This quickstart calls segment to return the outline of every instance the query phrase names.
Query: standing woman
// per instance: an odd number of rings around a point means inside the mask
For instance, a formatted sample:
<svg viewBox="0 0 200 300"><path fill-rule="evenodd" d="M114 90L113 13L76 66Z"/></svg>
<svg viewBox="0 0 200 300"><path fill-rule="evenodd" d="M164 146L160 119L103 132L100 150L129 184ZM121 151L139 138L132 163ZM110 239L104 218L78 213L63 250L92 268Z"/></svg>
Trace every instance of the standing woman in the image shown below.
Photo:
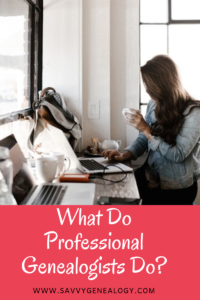
<svg viewBox="0 0 200 300"><path fill-rule="evenodd" d="M147 112L144 120L140 112L134 109L130 109L134 114L127 114L125 120L127 124L134 127L139 130L139 136L134 142L121 153L117 151L107 150L102 153L102 156L120 161L124 161L130 159L136 159L148 149L148 157L146 163L134 173L135 175L143 205L191 205L196 198L197 190L197 180L200 176L200 101L194 100L186 91L183 87L175 64L169 56L163 55L157 55L140 68L143 82L147 92L151 98L147 108Z"/></svg>

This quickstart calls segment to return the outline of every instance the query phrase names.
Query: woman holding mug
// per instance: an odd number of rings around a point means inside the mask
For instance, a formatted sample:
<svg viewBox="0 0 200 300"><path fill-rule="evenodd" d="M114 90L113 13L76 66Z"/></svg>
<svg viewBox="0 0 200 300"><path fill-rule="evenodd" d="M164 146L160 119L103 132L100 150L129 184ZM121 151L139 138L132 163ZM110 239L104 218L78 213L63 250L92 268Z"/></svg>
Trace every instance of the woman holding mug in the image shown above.
<svg viewBox="0 0 200 300"><path fill-rule="evenodd" d="M143 205L153 204L166 205L179 205L192 204L196 197L197 191L197 180L200 176L200 102L192 98L183 87L175 64L169 56L163 55L157 55L140 68L143 82L147 92L151 98L147 108L145 120L139 110L130 109L130 113L126 112L125 122L139 130L139 135L137 139L120 154L118 151L106 150L102 152L102 156L122 162L131 159L136 159L146 151L148 150L148 158L144 165L135 172L135 175Z"/></svg>

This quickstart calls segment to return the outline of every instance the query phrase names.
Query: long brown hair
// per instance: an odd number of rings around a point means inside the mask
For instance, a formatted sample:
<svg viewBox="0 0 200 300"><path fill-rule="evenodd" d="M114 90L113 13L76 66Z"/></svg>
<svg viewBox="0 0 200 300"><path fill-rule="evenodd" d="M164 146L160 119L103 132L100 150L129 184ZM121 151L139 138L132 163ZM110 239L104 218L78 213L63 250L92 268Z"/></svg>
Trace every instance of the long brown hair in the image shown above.
<svg viewBox="0 0 200 300"><path fill-rule="evenodd" d="M183 123L185 115L183 114L188 106L192 105L189 110L188 115L194 107L200 107L200 101L194 100L187 92L183 87L180 78L176 64L173 61L169 56L165 55L157 55L140 68L143 81L145 87L147 92L150 96L156 102L155 115L157 121L151 126L151 131L152 135L161 137L164 141L171 145L176 145L176 137L178 133L179 133Z"/></svg>

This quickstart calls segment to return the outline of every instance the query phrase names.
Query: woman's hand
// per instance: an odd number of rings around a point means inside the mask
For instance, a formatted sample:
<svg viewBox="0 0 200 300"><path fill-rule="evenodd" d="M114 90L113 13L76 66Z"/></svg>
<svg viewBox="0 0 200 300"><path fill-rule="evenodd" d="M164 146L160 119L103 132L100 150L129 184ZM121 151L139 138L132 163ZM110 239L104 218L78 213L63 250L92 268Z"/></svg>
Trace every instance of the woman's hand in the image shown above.
<svg viewBox="0 0 200 300"><path fill-rule="evenodd" d="M124 122L129 125L132 126L141 132L148 138L151 134L150 128L148 124L144 119L142 115L139 110L131 109L130 110L135 114L131 114L127 112L126 115L127 117L124 118Z"/></svg>
<svg viewBox="0 0 200 300"><path fill-rule="evenodd" d="M115 150L111 150L107 149L109 150L104 150L101 154L104 158L108 158L108 160L112 160L121 161L121 162L133 158L133 156L130 151L125 151L122 153L118 152L120 151Z"/></svg>

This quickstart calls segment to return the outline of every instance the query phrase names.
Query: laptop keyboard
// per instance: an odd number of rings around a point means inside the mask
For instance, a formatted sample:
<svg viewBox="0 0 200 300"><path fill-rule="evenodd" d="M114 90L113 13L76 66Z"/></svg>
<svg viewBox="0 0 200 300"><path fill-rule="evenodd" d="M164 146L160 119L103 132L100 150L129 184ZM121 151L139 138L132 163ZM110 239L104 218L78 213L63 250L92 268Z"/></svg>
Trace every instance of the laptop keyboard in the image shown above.
<svg viewBox="0 0 200 300"><path fill-rule="evenodd" d="M94 160L90 159L92 160L80 160L80 162L82 166L90 171L100 170L104 170L105 168L104 166Z"/></svg>
<svg viewBox="0 0 200 300"><path fill-rule="evenodd" d="M43 186L39 193L36 197L32 204L33 205L57 205L61 204L62 200L67 189L67 186L49 185L43 185Z"/></svg>

